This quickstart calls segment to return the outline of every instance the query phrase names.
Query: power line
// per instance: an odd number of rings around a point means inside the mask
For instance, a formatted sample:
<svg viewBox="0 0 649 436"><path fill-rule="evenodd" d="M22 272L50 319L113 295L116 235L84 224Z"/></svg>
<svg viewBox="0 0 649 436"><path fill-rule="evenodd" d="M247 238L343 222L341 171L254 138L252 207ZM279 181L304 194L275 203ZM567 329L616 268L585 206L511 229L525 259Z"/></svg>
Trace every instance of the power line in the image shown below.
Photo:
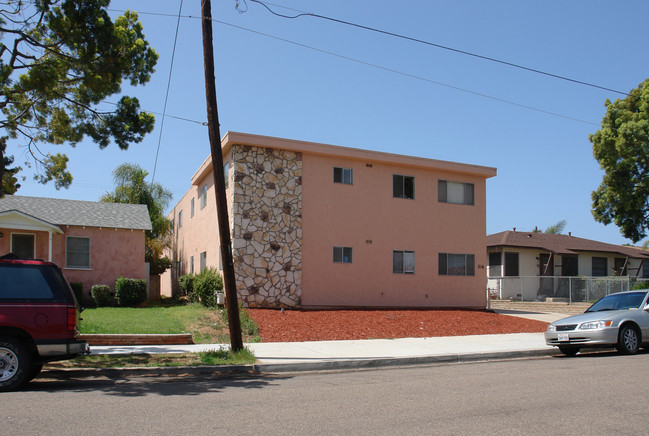
<svg viewBox="0 0 649 436"><path fill-rule="evenodd" d="M398 38L438 48L508 66L570 82L599 89L627 96L628 93L616 90L591 83L566 77L514 63L458 49L427 41L367 26L313 13L303 12L293 16L284 15L274 11L266 4L259 0L250 0L250 1L261 5L272 14L279 17L289 19L296 19L302 17L312 17L330 21Z"/></svg>
<svg viewBox="0 0 649 436"><path fill-rule="evenodd" d="M153 185L155 178L157 165L160 149L164 123L171 82L174 61L180 20L183 3L183 0L181 0L179 9L177 17L177 22L172 53L167 85L162 117L160 126L160 130L153 170L151 182Z"/></svg>
<svg viewBox="0 0 649 436"><path fill-rule="evenodd" d="M595 126L600 126L600 124L553 112L482 93L459 87L401 71L357 59L297 42L241 26L233 24L212 18L212 21L229 27L259 35L304 48L374 68L422 81L466 93L522 108L557 117ZM146 15L167 16L177 17L177 15L145 12L138 11L138 14ZM166 115L166 117L170 117L203 125L207 123L194 120ZM200 17L188 15L182 15L181 18L200 19ZM118 10L114 11L123 12Z"/></svg>

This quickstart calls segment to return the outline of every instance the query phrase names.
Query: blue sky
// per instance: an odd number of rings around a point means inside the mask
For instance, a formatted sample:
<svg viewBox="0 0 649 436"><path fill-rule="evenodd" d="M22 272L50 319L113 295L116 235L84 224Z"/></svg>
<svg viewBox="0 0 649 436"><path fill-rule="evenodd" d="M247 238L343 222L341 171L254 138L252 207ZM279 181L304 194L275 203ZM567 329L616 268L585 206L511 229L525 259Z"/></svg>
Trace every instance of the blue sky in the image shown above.
<svg viewBox="0 0 649 436"><path fill-rule="evenodd" d="M615 225L604 226L592 219L590 194L601 182L602 173L593 157L588 135L596 131L605 112L604 99L616 100L620 94L548 77L476 58L316 18L285 19L274 16L257 3L240 1L241 14L235 8L236 0L213 0L214 42L219 113L222 134L229 130L497 167L499 175L487 181L487 234L510 229L543 229L563 219L572 235L612 243L627 243ZM468 1L272 0L273 9L288 16L303 11L336 18L626 92L649 77L645 32L649 2L638 0L615 2L599 0L524 2L518 0ZM68 153L74 181L67 191L26 180L17 194L93 201L113 189L112 170L123 162L140 164L174 195L174 204L189 189L191 176L209 153L203 78L200 2L195 0L183 3L166 114L192 121L166 117L160 137L161 115L157 115L156 129L142 142L122 151L113 145L102 151L90 141L71 146L42 146L43 151ZM112 0L110 8L114 17L127 7L139 12L147 39L160 55L155 75L145 87L123 87L124 94L138 96L145 111L163 112L180 0ZM28 158L15 141L8 148L19 164Z"/></svg>

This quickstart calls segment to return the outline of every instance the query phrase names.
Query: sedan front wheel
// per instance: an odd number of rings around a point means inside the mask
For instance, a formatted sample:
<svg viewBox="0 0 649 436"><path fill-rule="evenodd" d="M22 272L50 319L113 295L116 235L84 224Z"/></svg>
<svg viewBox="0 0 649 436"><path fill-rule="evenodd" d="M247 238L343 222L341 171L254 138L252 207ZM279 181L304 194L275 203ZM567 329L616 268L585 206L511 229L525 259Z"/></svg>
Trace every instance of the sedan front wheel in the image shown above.
<svg viewBox="0 0 649 436"><path fill-rule="evenodd" d="M618 338L618 343L616 347L618 351L622 354L634 354L638 352L640 343L639 336L636 328L630 325L624 325L620 330Z"/></svg>

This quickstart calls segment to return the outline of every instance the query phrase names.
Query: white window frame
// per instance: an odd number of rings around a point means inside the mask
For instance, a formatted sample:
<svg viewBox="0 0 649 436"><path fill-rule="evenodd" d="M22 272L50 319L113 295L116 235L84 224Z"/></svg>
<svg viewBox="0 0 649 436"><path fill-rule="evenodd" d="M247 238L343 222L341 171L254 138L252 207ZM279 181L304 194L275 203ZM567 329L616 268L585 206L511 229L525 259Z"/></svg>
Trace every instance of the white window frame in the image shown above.
<svg viewBox="0 0 649 436"><path fill-rule="evenodd" d="M341 184L353 185L353 169L349 168L337 167L333 167L333 182Z"/></svg>
<svg viewBox="0 0 649 436"><path fill-rule="evenodd" d="M448 276L475 276L475 254L442 253L439 253L438 260L439 258L438 273L439 275ZM463 259L463 273L459 273L457 265L454 269L449 268L449 261L451 255L456 260ZM444 261L443 265L446 267L442 271L442 256L444 256Z"/></svg>
<svg viewBox="0 0 649 436"><path fill-rule="evenodd" d="M406 274L410 275L415 274L415 251L409 250L393 250L393 274ZM395 261L400 255L401 261L399 266Z"/></svg>
<svg viewBox="0 0 649 436"><path fill-rule="evenodd" d="M413 176L397 174L393 174L393 198L411 199L414 200L415 198L415 177ZM412 196L408 196L406 193L406 179L412 179ZM401 191L399 195L396 195L395 190L395 186L397 186L397 178L400 178L400 185L401 183L400 191Z"/></svg>
<svg viewBox="0 0 649 436"><path fill-rule="evenodd" d="M334 263L353 263L353 247L335 246L333 248L333 257L332 259Z"/></svg>
<svg viewBox="0 0 649 436"><path fill-rule="evenodd" d="M445 180L438 180L438 202L452 204L471 205L475 205L475 183L456 182ZM449 198L449 187L457 190L462 193L462 200L454 200Z"/></svg>
<svg viewBox="0 0 649 436"><path fill-rule="evenodd" d="M91 253L92 249L91 244L91 238L82 236L66 236L66 254L65 261L67 269L91 269ZM87 261L87 265L71 265L69 257L70 252L69 247L69 242L71 238L78 239L84 239L88 241Z"/></svg>
<svg viewBox="0 0 649 436"><path fill-rule="evenodd" d="M36 257L36 234L32 233L16 232L12 232L10 236L10 252L16 254L14 248L14 236L30 236L33 238L32 255L32 259Z"/></svg>
<svg viewBox="0 0 649 436"><path fill-rule="evenodd" d="M206 184L201 188L200 195L200 208L201 210L206 207L207 203L207 184Z"/></svg>

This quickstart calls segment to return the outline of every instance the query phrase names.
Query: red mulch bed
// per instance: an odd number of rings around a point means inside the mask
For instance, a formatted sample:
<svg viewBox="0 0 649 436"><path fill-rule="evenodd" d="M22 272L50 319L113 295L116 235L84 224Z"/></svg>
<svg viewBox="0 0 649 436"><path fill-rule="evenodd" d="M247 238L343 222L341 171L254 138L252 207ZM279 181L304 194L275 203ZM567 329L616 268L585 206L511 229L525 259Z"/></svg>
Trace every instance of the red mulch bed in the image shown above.
<svg viewBox="0 0 649 436"><path fill-rule="evenodd" d="M261 338L265 342L288 342L395 338L476 335L533 332L542 332L546 330L548 323L484 311L458 310L317 310L311 311L287 310L282 314L281 310L261 309L247 309L251 317L259 325Z"/></svg>

